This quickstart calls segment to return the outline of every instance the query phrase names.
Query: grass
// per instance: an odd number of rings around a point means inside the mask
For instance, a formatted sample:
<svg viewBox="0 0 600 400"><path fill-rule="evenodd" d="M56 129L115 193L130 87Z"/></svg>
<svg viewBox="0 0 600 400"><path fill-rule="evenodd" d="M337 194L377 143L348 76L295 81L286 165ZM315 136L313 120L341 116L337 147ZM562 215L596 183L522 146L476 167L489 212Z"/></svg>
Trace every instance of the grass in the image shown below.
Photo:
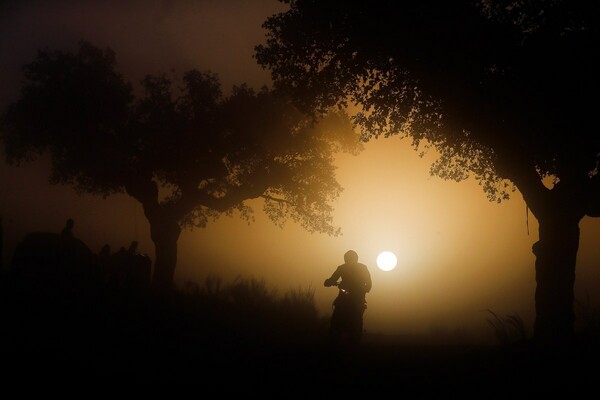
<svg viewBox="0 0 600 400"><path fill-rule="evenodd" d="M493 330L495 337L501 345L511 345L526 342L529 338L529 336L523 320L518 314L514 313L515 314L500 315L491 310L487 310L490 315L487 319L488 323Z"/></svg>
<svg viewBox="0 0 600 400"><path fill-rule="evenodd" d="M588 291L586 290L583 300L575 299L575 309L578 322L577 330L579 334L588 338L600 338L600 307L593 305Z"/></svg>
<svg viewBox="0 0 600 400"><path fill-rule="evenodd" d="M2 322L0 349L5 365L12 366L4 381L48 377L59 380L101 378L102 382L114 382L119 379L147 387L159 383L192 384L199 389L216 386L223 391L238 389L246 393L315 394L367 394L395 392L402 394L414 392L423 396L438 391L455 394L510 390L577 383L578 388L585 388L588 378L595 381L595 373L584 366L600 352L581 351L561 358L551 352L542 354L523 346L509 346L527 337L522 321L515 315L500 315L490 310L488 322L503 346L491 346L407 344L373 336L359 347L351 349L332 348L326 340L327 320L316 311L313 287L299 287L283 292L270 287L266 281L250 277L239 277L228 283L213 274L201 282L189 282L165 296L109 290L101 286L71 286L63 284L17 280L3 274L0 278L0 309Z"/></svg>

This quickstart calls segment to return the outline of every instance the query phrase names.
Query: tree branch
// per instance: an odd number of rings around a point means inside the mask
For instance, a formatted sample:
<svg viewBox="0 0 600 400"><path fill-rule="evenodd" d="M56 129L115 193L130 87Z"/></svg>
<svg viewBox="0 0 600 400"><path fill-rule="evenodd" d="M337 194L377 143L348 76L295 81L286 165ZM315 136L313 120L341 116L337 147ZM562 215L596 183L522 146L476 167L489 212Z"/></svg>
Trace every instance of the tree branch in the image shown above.
<svg viewBox="0 0 600 400"><path fill-rule="evenodd" d="M127 193L136 199L143 205L145 213L151 212L157 209L160 205L158 201L158 196L159 192L156 183L149 177L139 177L139 176L129 180L124 186Z"/></svg>
<svg viewBox="0 0 600 400"><path fill-rule="evenodd" d="M512 181L517 187L521 193L528 207L539 220L541 214L545 213L547 207L547 203L551 200L551 193L549 189L545 187L538 173L533 165L517 158L509 160L503 160L502 164L511 166L503 169L504 177Z"/></svg>
<svg viewBox="0 0 600 400"><path fill-rule="evenodd" d="M288 200L267 195L263 194L264 195L258 196L267 200L271 200L280 203L286 203L292 205L294 205L294 203Z"/></svg>

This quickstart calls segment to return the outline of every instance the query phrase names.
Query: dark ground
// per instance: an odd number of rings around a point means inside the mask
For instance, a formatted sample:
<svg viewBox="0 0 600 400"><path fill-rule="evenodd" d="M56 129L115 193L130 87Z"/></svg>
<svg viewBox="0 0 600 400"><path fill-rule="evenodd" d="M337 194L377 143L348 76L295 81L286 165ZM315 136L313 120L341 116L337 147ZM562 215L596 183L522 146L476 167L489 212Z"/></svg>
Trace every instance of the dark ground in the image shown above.
<svg viewBox="0 0 600 400"><path fill-rule="evenodd" d="M360 345L353 347L335 347L328 344L322 321L309 328L307 320L295 319L282 323L290 315L282 314L267 318L201 301L192 302L185 296L160 299L133 293L98 291L89 287L84 290L41 282L14 281L4 277L1 281L0 306L1 315L0 346L3 368L3 386L43 390L47 383L66 382L104 388L129 386L141 390L156 389L162 386L175 390L190 386L199 397L215 390L249 396L265 394L281 396L366 395L386 394L416 397L453 397L465 394L480 397L502 397L527 394L538 395L567 390L569 395L583 394L598 387L600 375L598 337L579 336L574 344L541 348L529 342L504 346L432 345L397 342L385 336L365 335Z"/></svg>
<svg viewBox="0 0 600 400"><path fill-rule="evenodd" d="M322 345L283 345L277 346L261 344L231 345L220 342L204 344L207 348L184 351L170 348L166 343L157 348L137 349L107 349L101 346L93 350L79 345L72 347L40 348L24 342L3 352L4 364L12 366L4 374L5 382L22 386L35 385L58 381L84 384L89 387L100 386L118 388L131 387L162 389L188 387L203 390L217 390L234 394L259 395L291 394L304 395L375 395L393 393L398 395L451 397L458 396L497 397L550 394L567 391L569 395L590 395L598 385L598 371L596 357L591 361L588 354L538 354L526 349L504 349L497 347L483 347L428 345L381 345L366 342L356 349L332 349Z"/></svg>

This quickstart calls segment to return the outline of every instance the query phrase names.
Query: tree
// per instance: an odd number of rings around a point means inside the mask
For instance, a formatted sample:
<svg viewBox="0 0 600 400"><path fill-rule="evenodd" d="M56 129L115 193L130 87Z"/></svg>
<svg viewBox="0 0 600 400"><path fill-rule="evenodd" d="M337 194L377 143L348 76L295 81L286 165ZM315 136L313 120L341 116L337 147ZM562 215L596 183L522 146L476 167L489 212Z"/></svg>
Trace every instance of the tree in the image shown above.
<svg viewBox="0 0 600 400"><path fill-rule="evenodd" d="M231 95L223 97L217 75L208 72L188 71L175 83L165 75L147 77L141 82L140 95L135 96L133 88L116 70L115 54L109 49L102 50L84 41L76 53L56 51L39 53L37 59L24 67L25 81L20 99L9 106L3 116L2 133L8 162L15 163L31 160L47 151L52 159L51 183L71 185L79 192L103 195L125 192L140 202L150 225L155 251L153 286L162 289L172 286L177 258L177 242L183 227L203 227L211 218L238 211L241 218L252 219L252 209L243 201L256 198L264 198L264 211L274 223L281 225L290 218L310 231L336 235L341 230L333 225L331 201L339 195L341 188L334 175L333 153L340 151L356 152L361 145L349 119L341 112L333 112L318 121L300 112L286 98L267 88L256 91L244 85L233 87Z"/></svg>
<svg viewBox="0 0 600 400"><path fill-rule="evenodd" d="M288 11L273 15L263 25L267 30L267 43L256 47L256 60L271 71L276 87L291 94L303 110L319 114L333 105L357 104L361 110L351 117L362 130L362 138L396 135L411 138L415 149L435 148L441 156L431 165L431 173L445 179L460 181L471 176L478 180L490 201L503 201L517 188L539 223L539 239L533 249L536 259L536 314L534 338L544 341L560 341L572 337L575 317L573 310L576 255L579 243L579 221L585 216L600 217L600 178L598 172L600 145L596 116L599 76L595 63L600 47L598 41L599 6L594 2L553 0L485 0L453 2L344 1L290 0Z"/></svg>

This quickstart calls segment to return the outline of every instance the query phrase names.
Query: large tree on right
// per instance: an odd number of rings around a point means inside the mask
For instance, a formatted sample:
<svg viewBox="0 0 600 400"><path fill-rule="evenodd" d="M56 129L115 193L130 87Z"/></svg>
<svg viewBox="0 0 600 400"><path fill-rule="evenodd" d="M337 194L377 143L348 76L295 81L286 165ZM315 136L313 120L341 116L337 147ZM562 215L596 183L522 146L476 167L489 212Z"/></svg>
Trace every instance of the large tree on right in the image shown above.
<svg viewBox="0 0 600 400"><path fill-rule="evenodd" d="M598 63L600 3L576 0L535 0L408 1L288 0L289 10L266 19L267 43L256 48L256 61L270 70L278 88L291 92L304 110L320 113L333 105L358 105L360 110L354 117L366 141L372 137L398 135L411 138L415 148L434 147L441 156L431 165L431 173L445 179L461 180L471 176L478 180L490 201L503 201L517 188L539 223L539 240L534 246L536 278L534 339L546 342L563 342L573 337L575 316L573 308L576 259L579 243L579 222L585 216L600 217L600 178L598 172L600 153L597 113L600 92Z"/></svg>

